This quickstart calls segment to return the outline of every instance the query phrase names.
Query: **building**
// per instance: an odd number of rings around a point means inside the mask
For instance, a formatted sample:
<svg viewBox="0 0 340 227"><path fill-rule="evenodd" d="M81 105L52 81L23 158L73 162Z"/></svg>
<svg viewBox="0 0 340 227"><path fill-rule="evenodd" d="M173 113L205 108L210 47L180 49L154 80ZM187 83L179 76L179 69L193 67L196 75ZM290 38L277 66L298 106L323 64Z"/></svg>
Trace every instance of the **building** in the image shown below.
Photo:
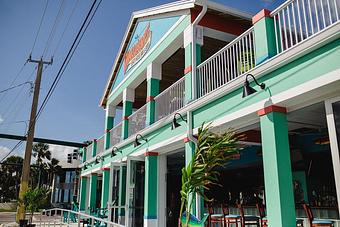
<svg viewBox="0 0 340 227"><path fill-rule="evenodd" d="M340 3L336 1L290 0L271 12L264 10L253 16L231 8L208 1L186 0L151 8L133 13L114 64L100 104L106 111L105 134L83 150L80 190L80 209L87 212L91 208L100 207L109 209L109 219L124 226L175 226L178 216L179 194L181 183L180 169L190 161L195 148L194 136L203 122L212 122L213 130L222 132L231 127L246 135L245 145L238 156L222 172L220 181L223 187L209 192L219 203L228 200L229 206L241 201L248 206L246 213L256 212L254 194L261 194L264 190L269 226L282 227L296 226L296 217L304 216L300 204L306 202L311 203L317 217L339 219L340 178L339 163L340 121ZM198 217L204 212L201 200L197 200L193 211ZM180 126L172 130L171 125L175 117Z"/></svg>

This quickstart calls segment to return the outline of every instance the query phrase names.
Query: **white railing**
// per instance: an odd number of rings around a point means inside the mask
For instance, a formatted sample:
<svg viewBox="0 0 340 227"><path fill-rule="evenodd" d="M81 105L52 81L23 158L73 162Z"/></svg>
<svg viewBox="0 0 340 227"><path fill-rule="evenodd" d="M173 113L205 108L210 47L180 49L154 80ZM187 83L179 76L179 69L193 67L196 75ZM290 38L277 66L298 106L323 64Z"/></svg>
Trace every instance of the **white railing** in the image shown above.
<svg viewBox="0 0 340 227"><path fill-rule="evenodd" d="M105 146L104 148L105 143L104 145L105 141L105 135L104 135L97 140L96 155L103 153Z"/></svg>
<svg viewBox="0 0 340 227"><path fill-rule="evenodd" d="M93 143L93 141L91 144L86 147L86 160L88 160L92 158Z"/></svg>
<svg viewBox="0 0 340 227"><path fill-rule="evenodd" d="M121 122L118 124L110 130L110 147L116 145L114 144L118 144L121 140L122 134L122 122Z"/></svg>
<svg viewBox="0 0 340 227"><path fill-rule="evenodd" d="M231 42L198 66L197 67L197 97L199 98L218 88L245 73L254 67L255 67L255 55L254 36L253 27L252 27Z"/></svg>
<svg viewBox="0 0 340 227"><path fill-rule="evenodd" d="M183 77L180 79L161 93L157 96L155 98L156 111L155 115L156 121L157 121L171 114L180 109L184 106L185 92L185 77Z"/></svg>
<svg viewBox="0 0 340 227"><path fill-rule="evenodd" d="M132 115L129 116L128 131L128 135L130 136L135 134L139 131L145 128L146 124L146 104L143 106L132 114Z"/></svg>
<svg viewBox="0 0 340 227"><path fill-rule="evenodd" d="M276 40L277 54L288 49L300 42L317 33L333 24L339 20L340 2L337 0L291 0L287 1L270 14L274 19L274 24Z"/></svg>
<svg viewBox="0 0 340 227"><path fill-rule="evenodd" d="M119 227L125 227L125 225L123 225L110 221L97 217L81 212L77 212L75 211L58 208L55 208L47 210L43 210L40 215L40 219L38 225L36 226L75 226L75 225L79 226L87 224L89 226L96 226Z"/></svg>

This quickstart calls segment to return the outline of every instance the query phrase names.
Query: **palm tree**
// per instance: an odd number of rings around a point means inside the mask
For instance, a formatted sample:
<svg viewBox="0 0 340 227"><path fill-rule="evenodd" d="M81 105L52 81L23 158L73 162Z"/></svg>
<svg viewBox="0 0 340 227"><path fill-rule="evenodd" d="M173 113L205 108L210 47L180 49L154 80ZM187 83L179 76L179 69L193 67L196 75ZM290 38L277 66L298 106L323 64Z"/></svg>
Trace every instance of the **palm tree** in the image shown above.
<svg viewBox="0 0 340 227"><path fill-rule="evenodd" d="M43 166L43 161L44 159L51 160L51 153L49 150L49 145L44 143L39 142L39 143L34 144L33 149L33 157L37 158L36 159L36 164L38 165L39 169L38 183L38 187L40 187L41 175L41 169Z"/></svg>
<svg viewBox="0 0 340 227"><path fill-rule="evenodd" d="M54 176L56 173L60 172L62 168L59 164L59 160L55 158L52 158L50 162L47 163L48 175L48 184L51 186L53 182Z"/></svg>
<svg viewBox="0 0 340 227"><path fill-rule="evenodd" d="M219 173L216 169L218 167L222 167L231 159L231 155L238 152L238 147L237 143L240 138L232 129L228 129L225 133L221 134L214 133L210 131L210 124L207 125L203 124L198 131L198 142L192 161L187 166L182 169L182 188L180 192L181 196L180 221L183 226L189 226L190 213L193 202L194 195L198 194L204 198L204 200L209 201L209 200L204 194L203 190L209 190L210 185L217 185ZM183 210L186 209L185 216L185 220L183 220Z"/></svg>

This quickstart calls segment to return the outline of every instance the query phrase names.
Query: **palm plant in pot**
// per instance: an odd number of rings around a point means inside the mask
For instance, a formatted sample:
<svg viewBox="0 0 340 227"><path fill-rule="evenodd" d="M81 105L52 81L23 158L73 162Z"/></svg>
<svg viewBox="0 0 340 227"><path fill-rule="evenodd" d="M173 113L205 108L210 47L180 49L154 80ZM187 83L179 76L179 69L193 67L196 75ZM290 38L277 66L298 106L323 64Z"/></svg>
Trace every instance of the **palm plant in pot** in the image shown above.
<svg viewBox="0 0 340 227"><path fill-rule="evenodd" d="M229 129L221 134L211 132L211 128L210 124L204 124L198 129L198 140L195 152L191 161L187 166L182 169L182 187L180 192L181 198L181 202L179 226L185 227L204 226L204 222L207 217L205 217L200 221L191 214L192 207L195 195L199 195L206 201L210 200L204 195L204 190L209 190L209 186L214 185L218 185L218 179L219 173L217 170L218 167L222 167L231 159L232 155L238 152L238 141L240 138L233 129Z"/></svg>
<svg viewBox="0 0 340 227"><path fill-rule="evenodd" d="M27 225L33 227L36 225L32 224L34 212L37 212L42 206L46 204L47 200L47 196L48 192L47 190L42 188L36 187L35 189L31 189L31 188L24 194L23 201L22 201L25 207L26 212L29 212L30 215L29 220L29 225Z"/></svg>

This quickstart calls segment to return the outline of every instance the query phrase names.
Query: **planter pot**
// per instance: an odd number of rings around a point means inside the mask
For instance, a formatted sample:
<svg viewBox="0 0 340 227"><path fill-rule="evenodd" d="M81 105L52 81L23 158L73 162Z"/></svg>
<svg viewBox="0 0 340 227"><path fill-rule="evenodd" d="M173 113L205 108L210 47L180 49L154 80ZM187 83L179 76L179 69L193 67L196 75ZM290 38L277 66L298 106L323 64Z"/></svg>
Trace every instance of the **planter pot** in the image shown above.
<svg viewBox="0 0 340 227"><path fill-rule="evenodd" d="M22 227L26 227L28 223L28 220L19 220L19 226Z"/></svg>

